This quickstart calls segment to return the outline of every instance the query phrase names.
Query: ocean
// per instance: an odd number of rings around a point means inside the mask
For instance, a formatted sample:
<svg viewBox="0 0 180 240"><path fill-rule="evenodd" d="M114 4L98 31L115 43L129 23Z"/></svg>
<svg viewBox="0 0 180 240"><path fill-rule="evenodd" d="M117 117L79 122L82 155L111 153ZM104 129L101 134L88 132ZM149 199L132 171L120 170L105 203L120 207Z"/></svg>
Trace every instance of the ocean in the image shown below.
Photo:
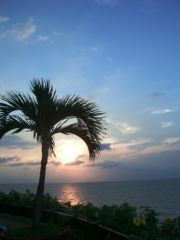
<svg viewBox="0 0 180 240"><path fill-rule="evenodd" d="M62 202L69 201L74 205L80 203L85 204L90 202L97 206L107 205L120 204L124 202L128 202L132 205L136 207L145 206L149 206L156 210L156 212L160 214L160 218L169 217L180 217L180 179L172 179L170 180L130 181L112 182L102 182L80 183L46 183L45 192L49 193L52 196L56 196L58 200ZM28 189L35 193L37 185L35 184L0 184L0 190L7 193L11 190L15 190L22 193Z"/></svg>

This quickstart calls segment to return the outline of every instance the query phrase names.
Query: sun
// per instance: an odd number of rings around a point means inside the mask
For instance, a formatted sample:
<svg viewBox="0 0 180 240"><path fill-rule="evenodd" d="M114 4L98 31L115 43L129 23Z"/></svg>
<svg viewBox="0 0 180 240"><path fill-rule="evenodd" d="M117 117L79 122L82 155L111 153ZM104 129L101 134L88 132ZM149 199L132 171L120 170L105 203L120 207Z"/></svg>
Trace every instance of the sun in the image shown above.
<svg viewBox="0 0 180 240"><path fill-rule="evenodd" d="M78 157L79 153L80 152L78 148L75 148L74 144L70 144L72 145L68 145L64 146L64 148L61 153L62 153L62 157L60 158L63 158L63 162L66 161L64 162L69 162L73 161Z"/></svg>
<svg viewBox="0 0 180 240"><path fill-rule="evenodd" d="M81 155L87 154L87 150L85 145L82 141L73 139L71 140L66 140L58 144L57 155L58 160L60 160L62 164L65 164L76 161L77 157Z"/></svg>

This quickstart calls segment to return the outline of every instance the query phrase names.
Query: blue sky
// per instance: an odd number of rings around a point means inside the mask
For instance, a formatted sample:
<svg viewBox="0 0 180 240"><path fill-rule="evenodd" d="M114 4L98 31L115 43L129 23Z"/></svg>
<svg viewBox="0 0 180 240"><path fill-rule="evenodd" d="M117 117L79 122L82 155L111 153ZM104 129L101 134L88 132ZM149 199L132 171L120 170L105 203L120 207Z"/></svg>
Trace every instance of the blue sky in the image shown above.
<svg viewBox="0 0 180 240"><path fill-rule="evenodd" d="M107 113L108 130L102 146L101 156L93 163L88 161L86 146L76 137L57 136L56 143L57 159L49 159L47 175L47 181L54 182L127 180L140 179L167 178L179 177L180 167L180 127L179 123L180 115L180 44L180 14L180 2L176 0L84 0L41 0L37 1L9 0L0 0L0 95L10 90L28 91L28 84L30 80L36 77L50 78L60 97L70 93L79 95L95 102ZM40 146L33 141L31 134L24 133L16 136L6 136L0 143L0 182L36 182L39 174Z"/></svg>

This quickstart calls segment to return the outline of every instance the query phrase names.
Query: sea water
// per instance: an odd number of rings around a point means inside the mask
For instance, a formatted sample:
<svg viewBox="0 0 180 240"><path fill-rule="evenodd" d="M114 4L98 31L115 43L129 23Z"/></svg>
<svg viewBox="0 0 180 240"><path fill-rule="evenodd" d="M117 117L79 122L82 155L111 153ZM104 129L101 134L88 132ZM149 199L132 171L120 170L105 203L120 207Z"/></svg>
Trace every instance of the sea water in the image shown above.
<svg viewBox="0 0 180 240"><path fill-rule="evenodd" d="M64 202L69 201L73 205L78 203L85 204L90 202L97 206L118 204L122 204L123 202L127 202L136 207L144 206L148 206L156 210L156 212L160 214L161 217L180 217L180 179L172 179L170 180L162 180L140 181L132 181L110 182L102 182L80 183L46 183L45 192L49 193L52 196L56 196L59 201ZM28 189L35 193L37 185L35 184L0 184L0 190L7 193L11 190L15 190L22 193Z"/></svg>

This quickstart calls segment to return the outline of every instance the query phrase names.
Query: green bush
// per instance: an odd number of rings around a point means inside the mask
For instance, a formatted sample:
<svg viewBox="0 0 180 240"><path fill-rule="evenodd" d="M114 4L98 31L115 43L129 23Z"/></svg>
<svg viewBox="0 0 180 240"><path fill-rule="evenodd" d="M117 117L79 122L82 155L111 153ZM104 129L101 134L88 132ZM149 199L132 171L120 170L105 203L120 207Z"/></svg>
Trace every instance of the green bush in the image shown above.
<svg viewBox="0 0 180 240"><path fill-rule="evenodd" d="M88 220L97 224L101 224L108 227L125 234L129 236L129 240L180 240L180 218L174 218L176 219L169 218L165 219L163 223L158 222L158 214L151 208L147 206L144 206L138 209L132 206L128 203L124 203L120 205L116 205L110 206L105 205L101 207L97 207L90 203L86 204L78 204L74 206L71 205L70 202L60 203L58 202L57 198L52 198L49 194L45 194L44 199L44 208L51 210L44 212L44 220L48 221L65 226L73 225L73 217L71 222L68 217L60 216L54 213L58 211L70 214L75 217L79 217L84 218ZM35 195L28 190L23 194L21 194L15 191L12 191L7 194L0 192L0 205L1 203L0 211L8 212L12 214L17 214L20 212L22 216L31 217L32 213L32 207L34 203ZM87 227L85 231L85 227L83 232L78 232L79 236L82 235L82 240L84 235L82 234L87 234L93 238L91 229ZM107 235L105 239L111 239L111 235ZM19 211L19 207L20 208L24 210L22 211ZM12 204L16 204L16 205L11 207ZM72 228L71 231L75 231Z"/></svg>

